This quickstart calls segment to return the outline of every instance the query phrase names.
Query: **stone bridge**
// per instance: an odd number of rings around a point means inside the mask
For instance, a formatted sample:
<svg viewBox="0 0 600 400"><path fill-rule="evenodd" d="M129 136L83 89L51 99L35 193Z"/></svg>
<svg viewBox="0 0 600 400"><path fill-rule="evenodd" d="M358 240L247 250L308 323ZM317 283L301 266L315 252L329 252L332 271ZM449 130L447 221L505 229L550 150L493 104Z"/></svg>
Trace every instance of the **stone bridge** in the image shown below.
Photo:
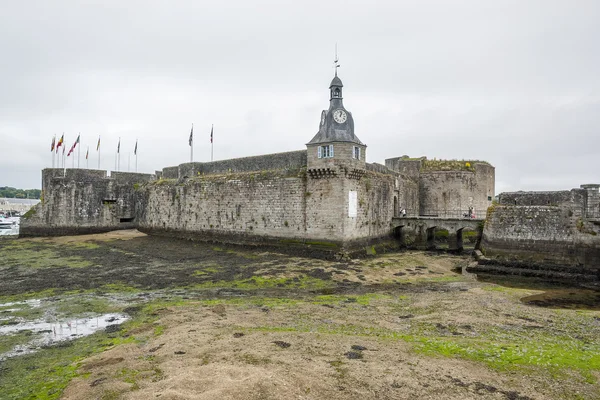
<svg viewBox="0 0 600 400"><path fill-rule="evenodd" d="M445 218L420 216L418 217L394 217L392 220L392 225L395 237L403 244L407 244L408 238L413 238L415 247L424 247L428 249L435 249L435 228L446 229L449 233L448 238L449 250L463 251L463 229L472 230L478 232L476 245L476 249L479 248L482 234L482 228L483 218Z"/></svg>

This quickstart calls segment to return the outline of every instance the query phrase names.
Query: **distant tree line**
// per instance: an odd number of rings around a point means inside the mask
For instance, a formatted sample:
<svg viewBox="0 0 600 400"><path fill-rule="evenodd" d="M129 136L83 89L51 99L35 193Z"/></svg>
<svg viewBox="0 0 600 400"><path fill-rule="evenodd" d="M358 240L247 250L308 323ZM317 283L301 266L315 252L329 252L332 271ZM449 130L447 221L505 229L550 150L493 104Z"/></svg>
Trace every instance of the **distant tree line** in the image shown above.
<svg viewBox="0 0 600 400"><path fill-rule="evenodd" d="M40 189L18 189L11 187L0 187L0 198L19 198L40 199L41 191Z"/></svg>

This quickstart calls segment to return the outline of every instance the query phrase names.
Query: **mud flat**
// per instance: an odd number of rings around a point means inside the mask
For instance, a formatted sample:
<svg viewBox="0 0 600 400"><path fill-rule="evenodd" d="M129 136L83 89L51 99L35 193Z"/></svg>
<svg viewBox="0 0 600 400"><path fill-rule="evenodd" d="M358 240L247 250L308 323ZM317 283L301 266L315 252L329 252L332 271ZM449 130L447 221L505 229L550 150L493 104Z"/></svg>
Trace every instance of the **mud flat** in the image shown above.
<svg viewBox="0 0 600 400"><path fill-rule="evenodd" d="M149 237L134 230L74 237L0 240L0 354L28 344L40 333L26 324L36 321L62 326L71 321L93 321L94 316L108 315L124 319L90 334L40 346L30 353L0 360L0 398L89 399L324 399L600 399L600 292L520 277L479 277L459 272L471 262L469 258L422 252L387 253L363 259L340 262L292 256L262 249L222 246Z"/></svg>

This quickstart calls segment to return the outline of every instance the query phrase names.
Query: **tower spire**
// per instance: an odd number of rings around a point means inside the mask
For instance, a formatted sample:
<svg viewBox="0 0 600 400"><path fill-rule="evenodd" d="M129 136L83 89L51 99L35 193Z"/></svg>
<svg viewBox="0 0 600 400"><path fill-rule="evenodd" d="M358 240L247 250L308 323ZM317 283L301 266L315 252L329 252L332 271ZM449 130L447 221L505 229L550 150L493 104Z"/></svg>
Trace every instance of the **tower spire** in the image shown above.
<svg viewBox="0 0 600 400"><path fill-rule="evenodd" d="M335 75L337 78L337 70L340 66L339 64L339 60L337 52L337 43L335 43L335 54L334 63Z"/></svg>

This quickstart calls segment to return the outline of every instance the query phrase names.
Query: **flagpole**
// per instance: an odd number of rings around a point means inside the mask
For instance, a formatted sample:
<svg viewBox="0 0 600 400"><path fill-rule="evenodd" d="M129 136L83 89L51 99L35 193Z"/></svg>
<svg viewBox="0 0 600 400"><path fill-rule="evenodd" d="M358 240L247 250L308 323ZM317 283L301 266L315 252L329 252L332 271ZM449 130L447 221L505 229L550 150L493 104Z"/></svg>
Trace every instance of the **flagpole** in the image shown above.
<svg viewBox="0 0 600 400"><path fill-rule="evenodd" d="M190 137L190 148L191 146L190 152L191 150L190 162L193 162L193 144L194 140L193 135L193 124L192 122L192 127Z"/></svg>
<svg viewBox="0 0 600 400"><path fill-rule="evenodd" d="M100 135L99 137L97 146L98 156L98 170L100 170Z"/></svg>
<svg viewBox="0 0 600 400"><path fill-rule="evenodd" d="M87 146L86 159L86 169L89 169L89 145Z"/></svg>
<svg viewBox="0 0 600 400"><path fill-rule="evenodd" d="M121 170L120 169L120 139L119 137L119 142L118 146L117 157L118 162L117 167L117 171Z"/></svg>
<svg viewBox="0 0 600 400"><path fill-rule="evenodd" d="M134 153L135 157L135 171L137 174L137 145L138 141L136 137L135 155Z"/></svg>
<svg viewBox="0 0 600 400"><path fill-rule="evenodd" d="M214 125L211 125L211 163L213 160L213 149L214 145L213 138L213 133Z"/></svg>
<svg viewBox="0 0 600 400"><path fill-rule="evenodd" d="M79 144L78 149L78 167L77 167L79 170L80 166L80 151L81 145L82 144L78 143ZM80 134L79 132L78 141L80 140Z"/></svg>
<svg viewBox="0 0 600 400"><path fill-rule="evenodd" d="M62 160L63 162L64 176L66 176L66 161L65 150L66 146L63 141L63 143Z"/></svg>
<svg viewBox="0 0 600 400"><path fill-rule="evenodd" d="M130 154L128 151L128 172L130 172Z"/></svg>

